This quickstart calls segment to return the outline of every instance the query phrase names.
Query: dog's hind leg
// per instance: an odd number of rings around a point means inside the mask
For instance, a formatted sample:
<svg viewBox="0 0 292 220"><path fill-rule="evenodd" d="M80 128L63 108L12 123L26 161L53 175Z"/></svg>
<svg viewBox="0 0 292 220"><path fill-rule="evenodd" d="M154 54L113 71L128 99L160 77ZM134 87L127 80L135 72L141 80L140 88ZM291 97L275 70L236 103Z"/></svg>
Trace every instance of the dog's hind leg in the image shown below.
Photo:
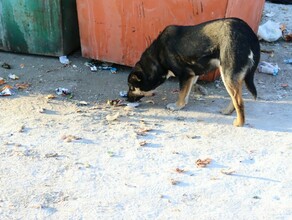
<svg viewBox="0 0 292 220"><path fill-rule="evenodd" d="M222 79L227 91L231 97L232 103L229 104L226 109L225 109L227 113L231 112L232 114L233 108L235 109L237 114L237 118L234 120L233 125L238 127L239 126L243 126L245 122L244 105L242 97L242 86L244 79L244 73L239 73L239 77L235 79L232 78L230 73L228 74L222 72L221 68L220 68Z"/></svg>
<svg viewBox="0 0 292 220"><path fill-rule="evenodd" d="M176 110L180 110L181 109L188 103L189 97L190 92L193 85L194 84L195 84L199 77L195 75L190 74L187 79L181 80L183 79L179 79L180 81L180 90L178 100L176 103L171 103L167 105L167 108L174 111Z"/></svg>

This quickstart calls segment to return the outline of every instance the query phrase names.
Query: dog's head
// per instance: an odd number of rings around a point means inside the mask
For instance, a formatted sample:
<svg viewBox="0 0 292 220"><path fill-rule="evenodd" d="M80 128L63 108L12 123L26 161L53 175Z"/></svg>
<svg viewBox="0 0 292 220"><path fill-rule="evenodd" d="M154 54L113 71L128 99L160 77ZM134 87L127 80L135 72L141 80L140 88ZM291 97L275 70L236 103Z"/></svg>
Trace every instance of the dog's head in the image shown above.
<svg viewBox="0 0 292 220"><path fill-rule="evenodd" d="M131 102L139 101L141 98L154 95L154 89L156 88L166 80L166 77L162 70L159 69L159 66L155 65L151 65L146 67L147 68L142 68L140 64L136 64L136 65L131 72L128 77L128 84L129 88L127 96L128 96L128 101Z"/></svg>

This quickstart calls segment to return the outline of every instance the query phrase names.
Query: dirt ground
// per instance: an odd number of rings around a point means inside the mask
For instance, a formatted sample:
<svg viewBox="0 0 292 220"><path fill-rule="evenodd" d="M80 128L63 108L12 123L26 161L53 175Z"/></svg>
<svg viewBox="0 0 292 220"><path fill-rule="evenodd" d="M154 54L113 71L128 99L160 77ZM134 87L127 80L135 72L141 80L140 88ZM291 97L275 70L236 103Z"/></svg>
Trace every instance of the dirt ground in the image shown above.
<svg viewBox="0 0 292 220"><path fill-rule="evenodd" d="M292 58L292 42L278 41L273 43L261 42L261 48L265 50L274 50L273 54L262 53L261 60L279 64L280 72L277 76L259 73L255 77L255 82L258 92L258 100L253 100L251 95L245 88L244 95L246 110L246 124L242 129L231 126L236 114L227 117L218 113L229 101L229 97L220 79L210 83L198 82L209 91L205 96L192 92L188 106L184 110L172 112L165 109L166 104L176 101L178 84L175 79L170 80L157 89L156 96L143 99L138 108L128 108L106 104L108 100L121 99L119 92L127 89L127 77L131 68L116 65L117 74L102 70L93 73L85 64L89 59L83 58L79 52L69 55L70 65L61 64L58 58L0 52L0 63L6 62L11 65L11 69L0 68L0 76L11 86L22 83L28 83L29 87L16 90L12 96L0 97L0 219L194 219L189 216L198 216L202 219L290 219L292 214L292 174L291 161L292 139L292 64L284 64L284 59ZM276 14L272 17L263 17L263 21L270 19L287 24L287 28L292 30L291 21L292 6L266 4L264 15L272 11ZM211 158L211 163L205 168L196 167L195 160ZM60 87L69 89L73 95L61 96L56 94L55 89ZM20 79L14 80L9 78L8 74L16 74ZM232 175L225 175L223 169L232 170Z"/></svg>

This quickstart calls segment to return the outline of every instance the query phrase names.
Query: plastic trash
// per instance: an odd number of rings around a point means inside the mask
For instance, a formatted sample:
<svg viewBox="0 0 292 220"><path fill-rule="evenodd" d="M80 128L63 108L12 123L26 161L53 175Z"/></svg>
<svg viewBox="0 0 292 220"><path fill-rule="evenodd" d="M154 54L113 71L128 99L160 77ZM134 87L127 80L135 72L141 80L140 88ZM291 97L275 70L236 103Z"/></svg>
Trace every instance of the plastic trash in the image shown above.
<svg viewBox="0 0 292 220"><path fill-rule="evenodd" d="M277 64L273 64L263 61L259 63L258 71L261 73L264 73L276 76L276 74L277 76L280 69Z"/></svg>
<svg viewBox="0 0 292 220"><path fill-rule="evenodd" d="M269 20L265 23L259 26L258 35L259 39L262 39L269 42L277 41L282 35L282 32L280 28L280 24L278 23L273 22Z"/></svg>
<svg viewBox="0 0 292 220"><path fill-rule="evenodd" d="M85 62L85 66L89 67L92 72L95 72L99 70L108 70L112 73L114 74L117 73L117 68L113 67L110 65L106 63L101 63L100 61L92 60L88 62Z"/></svg>
<svg viewBox="0 0 292 220"><path fill-rule="evenodd" d="M285 58L284 63L288 64L292 64L292 59L286 59Z"/></svg>
<svg viewBox="0 0 292 220"><path fill-rule="evenodd" d="M126 91L120 91L119 95L122 97L127 97L128 96L128 92Z"/></svg>
<svg viewBox="0 0 292 220"><path fill-rule="evenodd" d="M70 89L62 88L58 88L55 90L57 95L62 95L67 96L65 95L69 95L72 93L68 90Z"/></svg>
<svg viewBox="0 0 292 220"><path fill-rule="evenodd" d="M70 63L69 58L68 60L67 56L61 56L60 55L59 60L61 63L66 65Z"/></svg>
<svg viewBox="0 0 292 220"><path fill-rule="evenodd" d="M13 93L11 89L10 88L6 88L4 89L0 92L0 96L11 96Z"/></svg>

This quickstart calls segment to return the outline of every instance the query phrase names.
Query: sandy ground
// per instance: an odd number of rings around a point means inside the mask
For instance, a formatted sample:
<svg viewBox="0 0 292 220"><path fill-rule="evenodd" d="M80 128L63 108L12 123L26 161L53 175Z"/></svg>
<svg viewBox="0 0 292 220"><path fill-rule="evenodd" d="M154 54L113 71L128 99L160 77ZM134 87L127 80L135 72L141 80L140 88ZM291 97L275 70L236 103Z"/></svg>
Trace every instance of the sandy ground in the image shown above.
<svg viewBox="0 0 292 220"><path fill-rule="evenodd" d="M172 112L165 109L167 103L175 101L178 87L177 81L170 80L159 88L155 97L142 100L138 108L126 108L107 105L107 100L119 99L119 91L127 89L128 68L119 66L117 74L113 74L108 71L91 72L84 64L87 60L78 53L68 56L71 62L70 66L64 66L55 58L14 54L1 52L0 61L9 63L13 69L7 70L0 68L0 77L4 78L8 84L14 86L18 83L29 83L30 87L17 91L14 95L0 98L0 219L286 219L292 219L292 170L291 165L292 135L292 65L283 63L283 59L292 58L291 44L280 40L275 43L262 43L262 49L274 50L274 56L262 53L262 60L277 63L281 69L277 76L258 73L255 79L259 97L255 102L245 89L244 94L246 109L246 125L242 128L236 128L231 125L235 115L223 116L218 111L230 102L221 80L210 83L201 83L209 92L205 97L192 92L190 103L185 109L178 112ZM291 22L292 6L266 4L264 15L273 11L273 17L263 17L264 21L270 19L287 25L288 29L292 30ZM57 96L54 90L59 87L68 88L74 96ZM197 159L204 160L208 158L212 161L204 167L196 166ZM9 79L8 74L17 74L18 80ZM49 94L54 94L55 99L49 99Z"/></svg>

